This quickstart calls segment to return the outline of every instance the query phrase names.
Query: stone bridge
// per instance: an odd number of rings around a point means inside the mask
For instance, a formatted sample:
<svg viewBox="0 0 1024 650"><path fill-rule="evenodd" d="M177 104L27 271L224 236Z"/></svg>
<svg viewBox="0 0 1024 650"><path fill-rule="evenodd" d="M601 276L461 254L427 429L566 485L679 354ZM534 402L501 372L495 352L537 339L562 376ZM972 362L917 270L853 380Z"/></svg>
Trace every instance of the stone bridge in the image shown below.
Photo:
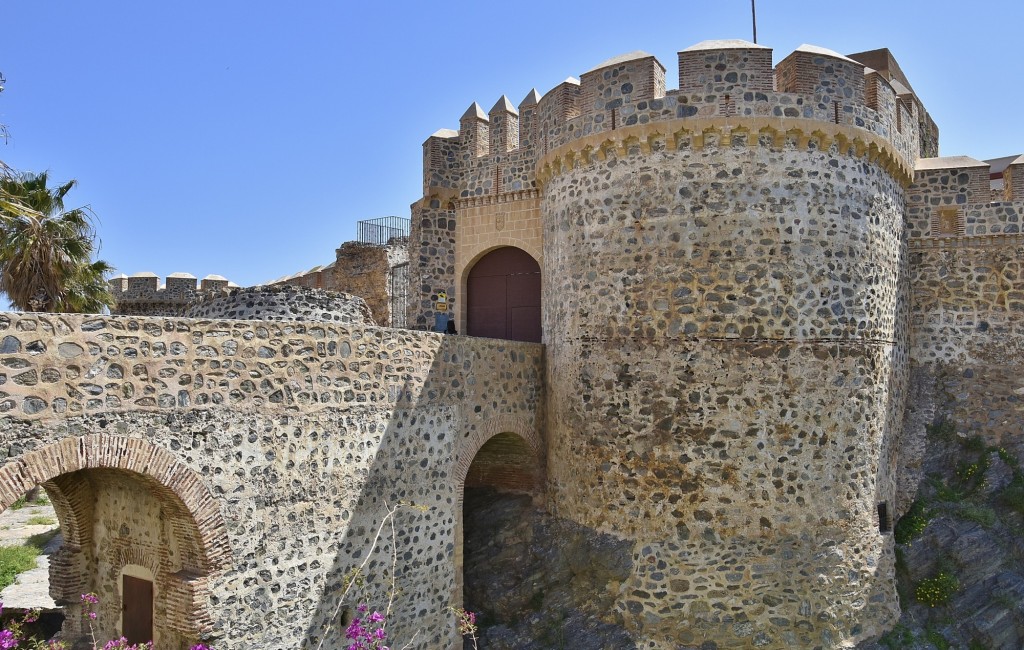
<svg viewBox="0 0 1024 650"><path fill-rule="evenodd" d="M542 488L545 453L539 423L543 413L543 366L541 345L330 323L205 320L3 313L0 317L0 509L5 509L32 487L42 485L56 507L66 541L51 563L51 593L66 609L65 636L82 635L79 594L94 590L101 598L98 632L107 637L120 634L122 575L146 578L154 583L154 635L158 648L179 648L204 638L221 650L249 648L343 647L343 624L360 601L383 609L393 588L397 591L389 628L392 638L415 648L462 647L448 606L461 605L462 490L467 481L530 490Z"/></svg>

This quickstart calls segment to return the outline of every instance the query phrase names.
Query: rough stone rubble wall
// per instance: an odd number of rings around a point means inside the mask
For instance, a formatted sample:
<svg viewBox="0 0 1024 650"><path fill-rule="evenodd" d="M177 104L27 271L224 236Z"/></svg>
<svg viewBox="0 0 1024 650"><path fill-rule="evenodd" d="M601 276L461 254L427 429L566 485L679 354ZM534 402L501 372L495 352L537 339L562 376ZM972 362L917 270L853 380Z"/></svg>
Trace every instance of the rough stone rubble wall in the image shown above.
<svg viewBox="0 0 1024 650"><path fill-rule="evenodd" d="M374 322L383 326L394 327L396 321L392 313L392 277L395 267L408 262L408 238L394 238L384 245L372 244L356 241L345 242L336 251L336 258L333 263L271 284L270 286L295 286L351 294L364 300L369 307Z"/></svg>
<svg viewBox="0 0 1024 650"><path fill-rule="evenodd" d="M911 398L908 403L905 428L907 438L901 461L901 502L909 503L919 482L929 426L944 421L954 424L959 436L982 436L987 444L1003 446L1020 458L1024 458L1024 385L1019 368L1024 355L1024 237L1021 233L1024 200L990 202L988 166L918 171L908 194L908 232L910 237L911 329ZM957 234L934 233L937 211L951 210L959 221Z"/></svg>
<svg viewBox="0 0 1024 650"><path fill-rule="evenodd" d="M46 465L61 440L77 451L83 436L102 434L113 456L99 458L78 476L107 491L96 507L108 513L125 494L96 471L117 460L144 474L156 469L134 455L132 442L151 444L201 480L181 497L207 492L220 510L217 518L201 517L199 528L221 518L231 552L226 568L198 577L206 595L181 617L185 621L208 616L216 648L298 648L330 626L332 633L324 648L344 648L338 600L345 576L369 557L363 571L366 585L348 600L384 607L392 574L400 591L390 629L393 637L422 650L454 646L459 639L446 608L458 604L455 556L460 481L477 449L491 435L514 429L530 437L535 450L542 367L540 346L326 323L231 321L9 314L0 316L0 447L6 459L0 470L0 491L8 504L23 486L7 488L7 466L33 477L66 465ZM173 499L158 504L142 498L124 526L105 515L95 541L99 570L75 585L114 594L117 571L133 556L117 555L115 548L151 548L161 533L150 528L159 507L164 517ZM387 531L374 552L372 541L389 507L401 504L394 547ZM157 593L180 593L181 575L167 575L173 565L155 562ZM165 639L184 639L172 630L156 623ZM17 469L21 458L41 465ZM396 572L392 570L394 548L400 554Z"/></svg>
<svg viewBox="0 0 1024 650"><path fill-rule="evenodd" d="M375 322L389 327L393 321L391 314L391 270L397 264L407 261L406 241L386 246L356 242L347 242L337 249L336 261L332 271L332 290L341 291L359 296L367 303Z"/></svg>
<svg viewBox="0 0 1024 650"><path fill-rule="evenodd" d="M193 303L184 311L183 316L189 318L244 320L299 321L316 321L355 325L374 325L374 319L366 302L360 296L286 285L274 286L262 286L233 290L229 293L208 297Z"/></svg>
<svg viewBox="0 0 1024 650"><path fill-rule="evenodd" d="M846 147L809 145L796 133L780 140L716 135L699 139L641 134L636 142L624 128L621 146L609 147L606 155L555 166L544 192L544 328L548 350L549 501L554 512L586 526L633 540L634 573L619 591L615 610L642 647L681 647L713 638L718 648L836 647L881 633L897 616L891 536L879 532L876 505L894 500L891 447L898 440L906 379L905 262L902 188L880 164L867 162Z"/></svg>

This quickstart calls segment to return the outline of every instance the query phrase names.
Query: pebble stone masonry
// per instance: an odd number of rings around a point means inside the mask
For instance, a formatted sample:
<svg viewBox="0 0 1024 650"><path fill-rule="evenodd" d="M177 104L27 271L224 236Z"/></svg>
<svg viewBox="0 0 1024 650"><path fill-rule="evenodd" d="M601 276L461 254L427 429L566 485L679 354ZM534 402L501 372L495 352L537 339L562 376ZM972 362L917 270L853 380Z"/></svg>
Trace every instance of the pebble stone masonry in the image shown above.
<svg viewBox="0 0 1024 650"><path fill-rule="evenodd" d="M102 595L101 632L117 632L121 573L153 578L156 585L158 648L211 638L219 649L342 648L340 593L353 568L365 564L363 586L348 600L381 603L392 580L400 591L389 627L396 645L425 649L462 647L447 607L462 604L462 496L465 479L492 474L509 486L545 485L535 499L552 513L631 547L630 575L607 584L605 622L625 629L637 648L841 648L879 637L898 617L891 524L914 500L928 424L948 418L963 435L983 434L1024 458L1020 312L1024 311L1024 156L1011 162L993 186L988 164L962 156L937 158L938 130L887 49L848 56L804 45L772 67L772 49L742 41L708 41L679 52L679 90L666 90L665 66L643 51L617 57L540 95L532 90L517 108L503 96L488 113L474 102L455 130L440 129L424 143L423 197L412 205L408 323L427 329L439 305L465 315L460 291L474 262L498 246L516 245L538 259L543 277L543 345L378 328L365 321L365 306L238 292L200 304L192 319L18 314L0 315L0 506L42 483L55 503L67 540L51 566L54 597L69 606L66 634L77 635L76 595L91 588ZM484 443L500 434L501 450L469 472ZM384 515L399 504L393 540ZM512 470L495 467L510 449Z"/></svg>
<svg viewBox="0 0 1024 650"><path fill-rule="evenodd" d="M80 635L78 594L96 590L101 600L98 634L118 637L120 573L155 577L156 644L160 648L178 648L207 637L220 649L313 647L329 628L325 649L345 647L338 599L344 579L372 553L364 570L365 585L350 598L383 605L392 577L395 546L400 558L394 578L403 596L397 601L390 632L397 638L416 639L413 648L454 647L458 636L447 611L461 584L454 560L463 481L474 454L492 435L515 432L541 454L537 420L541 397L541 346L327 322L276 322L25 314L0 314L0 440L7 457L0 471L0 505L7 507L33 485L43 484L54 503L67 539L51 566L51 593L67 610L65 634ZM394 543L387 534L376 547L372 541L388 508L399 505Z"/></svg>

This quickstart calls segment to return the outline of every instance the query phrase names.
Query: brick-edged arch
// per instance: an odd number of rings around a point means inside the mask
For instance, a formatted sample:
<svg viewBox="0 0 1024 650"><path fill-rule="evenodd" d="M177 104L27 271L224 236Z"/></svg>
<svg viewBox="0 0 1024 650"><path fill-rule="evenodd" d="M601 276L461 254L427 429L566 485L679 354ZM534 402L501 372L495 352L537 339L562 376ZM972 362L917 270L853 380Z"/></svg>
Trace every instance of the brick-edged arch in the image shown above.
<svg viewBox="0 0 1024 650"><path fill-rule="evenodd" d="M457 487L456 504L460 511L463 505L465 481L471 465L478 452L488 440L501 433L514 433L523 439L534 454L539 466L543 471L545 454L543 441L534 423L524 416L502 415L488 420L471 431L461 442L456 452L453 475Z"/></svg>
<svg viewBox="0 0 1024 650"><path fill-rule="evenodd" d="M8 460L0 469L0 510L5 510L31 488L41 485L59 495L55 504L63 512L77 511L73 504L65 503L67 490L60 489L60 476L77 471L89 469L116 469L143 475L178 498L194 521L200 548L199 569L206 573L227 569L232 558L226 525L214 498L198 475L168 451L145 440L102 433L81 437L67 438ZM68 541L80 544L88 533L81 529L81 522L73 521L74 529L67 531L76 537Z"/></svg>
<svg viewBox="0 0 1024 650"><path fill-rule="evenodd" d="M470 468L479 451L488 441L502 434L513 434L521 438L532 453L542 478L545 472L545 447L540 433L532 420L522 416L503 415L487 420L469 431L457 448L452 477L455 481L456 489L456 517L455 544L453 560L455 576L451 598L452 606L463 607L464 567L464 530L463 516L465 485Z"/></svg>

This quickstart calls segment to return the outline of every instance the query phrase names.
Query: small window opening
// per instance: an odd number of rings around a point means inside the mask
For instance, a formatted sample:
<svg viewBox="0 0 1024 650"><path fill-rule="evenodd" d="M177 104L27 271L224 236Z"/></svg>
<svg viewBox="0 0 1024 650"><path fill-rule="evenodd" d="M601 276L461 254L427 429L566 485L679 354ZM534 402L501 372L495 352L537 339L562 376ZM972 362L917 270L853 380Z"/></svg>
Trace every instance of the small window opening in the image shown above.
<svg viewBox="0 0 1024 650"><path fill-rule="evenodd" d="M965 236L965 224L959 208L951 207L947 208L941 208L932 216L932 236L949 237Z"/></svg>
<svg viewBox="0 0 1024 650"><path fill-rule="evenodd" d="M720 102L720 111L723 116L730 117L735 114L735 102L729 94L724 94Z"/></svg>
<svg viewBox="0 0 1024 650"><path fill-rule="evenodd" d="M878 521L879 531L882 533L889 533L891 530L891 523L890 521L886 502L882 502L877 505Z"/></svg>
<svg viewBox="0 0 1024 650"><path fill-rule="evenodd" d="M617 126L617 109L612 107L611 112L611 130L615 130Z"/></svg>
<svg viewBox="0 0 1024 650"><path fill-rule="evenodd" d="M840 102L836 101L833 102L834 108L834 123L840 124L840 120L841 106Z"/></svg>

